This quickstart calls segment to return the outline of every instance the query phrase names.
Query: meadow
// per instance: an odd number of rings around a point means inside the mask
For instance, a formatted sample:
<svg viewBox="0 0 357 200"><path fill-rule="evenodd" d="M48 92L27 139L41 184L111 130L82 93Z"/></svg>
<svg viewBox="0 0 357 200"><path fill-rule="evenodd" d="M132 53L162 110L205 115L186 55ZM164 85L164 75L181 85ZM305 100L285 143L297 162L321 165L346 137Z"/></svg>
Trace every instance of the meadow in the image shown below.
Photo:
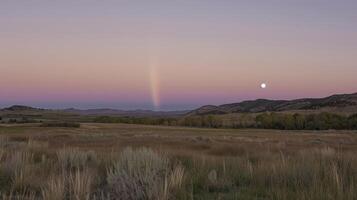
<svg viewBox="0 0 357 200"><path fill-rule="evenodd" d="M357 131L332 130L318 131L269 130L265 129L219 129L119 124L82 123L80 127L58 127L30 124L0 124L0 190L2 199L34 199L67 200L150 199L262 199L357 199Z"/></svg>

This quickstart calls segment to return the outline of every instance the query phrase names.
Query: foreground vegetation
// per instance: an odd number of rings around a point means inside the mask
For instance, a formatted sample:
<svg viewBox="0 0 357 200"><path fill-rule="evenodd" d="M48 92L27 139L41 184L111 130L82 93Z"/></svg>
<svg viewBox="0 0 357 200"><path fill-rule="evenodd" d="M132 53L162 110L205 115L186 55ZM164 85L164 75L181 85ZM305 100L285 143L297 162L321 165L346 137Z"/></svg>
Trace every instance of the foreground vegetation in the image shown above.
<svg viewBox="0 0 357 200"><path fill-rule="evenodd" d="M357 199L357 174L356 141L353 135L336 136L332 135L313 135L306 138L308 142L314 138L314 143L300 142L306 135L296 136L291 133L289 137L272 132L265 135L257 133L238 135L236 139L220 130L214 131L203 129L177 129L135 126L104 126L98 129L86 124L81 128L31 127L5 127L6 134L0 138L0 190L2 199L48 199L55 200L66 199L70 200L105 199L234 199ZM174 142L180 144L181 148L173 146ZM175 131L181 132L182 140ZM114 146L110 146L112 141L117 141ZM137 133L128 139L130 133ZM162 141L156 145L154 141ZM151 135L146 135L145 130ZM248 138L242 140L243 136Z"/></svg>

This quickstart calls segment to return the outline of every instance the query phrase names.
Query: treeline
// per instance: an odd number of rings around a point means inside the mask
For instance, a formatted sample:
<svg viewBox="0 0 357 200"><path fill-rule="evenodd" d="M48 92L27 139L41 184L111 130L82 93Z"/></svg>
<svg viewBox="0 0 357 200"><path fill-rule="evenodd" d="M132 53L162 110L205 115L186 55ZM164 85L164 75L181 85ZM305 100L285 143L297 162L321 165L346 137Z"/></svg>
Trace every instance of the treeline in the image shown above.
<svg viewBox="0 0 357 200"><path fill-rule="evenodd" d="M155 125L178 126L202 127L218 128L222 127L221 119L220 121L217 117L212 115L208 115L206 116L194 116L179 118L171 118L149 117L124 117L108 116L104 116L96 117L94 120L95 123L119 123L134 124Z"/></svg>
<svg viewBox="0 0 357 200"><path fill-rule="evenodd" d="M41 121L38 120L24 117L20 118L8 118L0 117L0 123L12 124L16 124L31 123L37 123Z"/></svg>
<svg viewBox="0 0 357 200"><path fill-rule="evenodd" d="M257 116L256 119L257 127L260 128L272 129L295 130L317 130L340 129L357 129L357 114L349 116L345 116L331 113L324 113L304 115L302 114L291 114L269 113L265 113Z"/></svg>
<svg viewBox="0 0 357 200"><path fill-rule="evenodd" d="M74 122L66 122L56 121L53 121L49 122L45 122L40 125L43 127L63 127L74 128L78 128L80 127L80 123Z"/></svg>
<svg viewBox="0 0 357 200"><path fill-rule="evenodd" d="M123 117L103 116L95 118L93 122L100 123L118 123L137 124L154 125L177 126L199 127L214 128L257 128L270 129L293 130L317 130L340 129L353 129L357 130L357 114L347 116L330 113L308 114L263 113L258 115L245 115L246 117L228 118L224 115L213 115L193 116L189 116L178 118L173 118L137 117Z"/></svg>
<svg viewBox="0 0 357 200"><path fill-rule="evenodd" d="M153 125L157 125L176 126L177 124L177 119L173 118L167 118L147 117L124 117L106 116L99 116L101 117L96 117L94 120L95 123L117 123L136 124Z"/></svg>

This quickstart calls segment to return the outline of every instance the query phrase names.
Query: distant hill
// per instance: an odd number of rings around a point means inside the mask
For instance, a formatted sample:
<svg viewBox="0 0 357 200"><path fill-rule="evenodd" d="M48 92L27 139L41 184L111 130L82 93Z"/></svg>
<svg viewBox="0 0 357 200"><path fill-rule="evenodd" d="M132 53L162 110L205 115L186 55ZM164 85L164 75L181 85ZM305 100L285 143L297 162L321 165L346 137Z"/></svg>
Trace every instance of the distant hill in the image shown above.
<svg viewBox="0 0 357 200"><path fill-rule="evenodd" d="M203 106L197 109L190 112L189 115L195 115L218 114L241 113L255 113L271 111L279 111L302 110L316 110L330 108L336 108L357 107L357 93L352 94L343 94L333 95L328 97L322 98L308 98L292 100L276 100L260 99L248 101L244 101L239 103L226 104L218 106L210 105Z"/></svg>
<svg viewBox="0 0 357 200"><path fill-rule="evenodd" d="M43 109L41 109L35 108L27 106L21 105L14 105L12 106L7 108L1 109L4 111L38 111Z"/></svg>
<svg viewBox="0 0 357 200"><path fill-rule="evenodd" d="M142 117L172 117L181 116L186 114L191 111L163 111L141 110L128 110L106 109L108 108L102 109L77 109L73 108L56 110L50 109L46 109L34 108L29 106L19 105L14 105L6 108L0 109L0 113L15 114L19 114L30 113L34 114L53 113L63 113L83 115L108 115L119 116Z"/></svg>

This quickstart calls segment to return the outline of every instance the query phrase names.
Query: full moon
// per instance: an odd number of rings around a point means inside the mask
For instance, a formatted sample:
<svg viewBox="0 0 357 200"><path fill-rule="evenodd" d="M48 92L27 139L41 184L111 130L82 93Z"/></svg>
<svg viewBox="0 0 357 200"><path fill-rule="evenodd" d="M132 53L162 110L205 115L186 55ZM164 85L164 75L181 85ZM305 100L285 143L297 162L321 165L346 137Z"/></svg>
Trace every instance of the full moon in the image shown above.
<svg viewBox="0 0 357 200"><path fill-rule="evenodd" d="M267 87L266 83L263 83L259 86L263 89L265 89Z"/></svg>

